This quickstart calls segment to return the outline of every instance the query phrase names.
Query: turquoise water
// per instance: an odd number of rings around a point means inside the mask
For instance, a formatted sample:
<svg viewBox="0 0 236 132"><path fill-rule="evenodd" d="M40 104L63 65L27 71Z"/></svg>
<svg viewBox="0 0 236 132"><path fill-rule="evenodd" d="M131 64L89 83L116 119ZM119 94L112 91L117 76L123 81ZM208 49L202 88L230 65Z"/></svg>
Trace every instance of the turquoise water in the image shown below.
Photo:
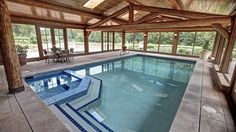
<svg viewBox="0 0 236 132"><path fill-rule="evenodd" d="M101 121L112 129L112 130L120 132L163 132L168 131L174 118L179 105L192 73L195 63L186 61L179 61L175 60L141 56L132 57L113 62L108 63L81 70L76 70L76 74L88 74L103 80L102 99L100 106L92 108L105 120Z"/></svg>

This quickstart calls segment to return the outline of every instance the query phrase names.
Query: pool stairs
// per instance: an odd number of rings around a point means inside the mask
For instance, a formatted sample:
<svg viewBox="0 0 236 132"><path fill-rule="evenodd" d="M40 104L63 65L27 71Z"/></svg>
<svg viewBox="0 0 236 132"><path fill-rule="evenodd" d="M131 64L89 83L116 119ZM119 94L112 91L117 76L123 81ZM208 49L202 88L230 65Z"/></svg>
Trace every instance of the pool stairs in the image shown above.
<svg viewBox="0 0 236 132"><path fill-rule="evenodd" d="M86 76L84 77L80 77L82 81L79 85L80 89L82 89L82 94L80 93L74 94L77 95L71 98L71 96L58 102L52 104L48 106L50 109L58 118L70 131L75 132L79 131L86 132L114 132L110 128L101 122L97 117L93 115L89 109L93 108L101 103L101 96L102 80L90 76ZM65 72L77 78L78 78L78 74L77 76L73 71L67 70L63 72ZM78 92L78 89L74 91Z"/></svg>

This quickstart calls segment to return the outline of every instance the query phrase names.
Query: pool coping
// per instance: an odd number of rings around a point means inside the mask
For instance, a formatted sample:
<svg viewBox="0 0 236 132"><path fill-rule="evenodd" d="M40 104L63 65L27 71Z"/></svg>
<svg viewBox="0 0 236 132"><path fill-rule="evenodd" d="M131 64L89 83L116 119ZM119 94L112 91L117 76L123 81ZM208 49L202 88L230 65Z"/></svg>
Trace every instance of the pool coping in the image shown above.
<svg viewBox="0 0 236 132"><path fill-rule="evenodd" d="M149 53L145 53L138 52L134 53L131 53L127 55L120 56L114 57L110 57L103 59L101 59L94 61L87 62L79 64L74 64L69 66L56 68L53 68L40 71L28 73L23 74L23 77L34 76L32 75L42 74L50 72L55 72L59 70L64 70L74 68L79 66L88 65L95 63L101 63L105 61L111 61L137 55L143 55L152 57L156 57L172 59L179 60L188 61L192 61L196 62L193 72L190 79L187 87L185 91L182 99L176 114L169 131L173 132L178 131L186 131L186 132L190 130L196 132L199 130L200 120L200 112L201 94L203 71L203 60L196 58L177 56L165 55ZM37 96L33 91L33 90L29 90L34 93L35 96ZM29 86L26 87L30 89ZM37 99L41 101L38 97ZM26 82L25 84L28 85Z"/></svg>

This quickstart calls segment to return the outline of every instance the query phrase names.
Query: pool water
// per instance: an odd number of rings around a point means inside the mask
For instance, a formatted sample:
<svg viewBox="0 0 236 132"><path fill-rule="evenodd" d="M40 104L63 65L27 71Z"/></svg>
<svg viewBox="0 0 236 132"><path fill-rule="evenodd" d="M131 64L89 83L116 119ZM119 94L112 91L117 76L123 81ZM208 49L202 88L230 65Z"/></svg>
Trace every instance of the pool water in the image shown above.
<svg viewBox="0 0 236 132"><path fill-rule="evenodd" d="M103 88L101 96L102 97L100 106L97 106L91 109L97 112L102 118L102 122L111 128L112 130L120 132L142 132L146 131L151 132L161 132L168 131L174 118L193 70L196 62L182 61L142 56L136 56L112 62L110 62L100 65L74 71L78 74L88 74L103 80Z"/></svg>
<svg viewBox="0 0 236 132"><path fill-rule="evenodd" d="M153 57L149 56L138 55L134 56L119 59L102 62L71 68L70 71L75 75L81 76L89 75L102 80L101 102L90 108L86 112L96 113L97 119L111 129L118 132L165 132L169 130L178 108L194 68L196 62ZM81 79L66 73L65 71L60 71L57 73L36 76L32 79L27 79L28 83L38 96L43 100L77 87L81 83Z"/></svg>
<svg viewBox="0 0 236 132"><path fill-rule="evenodd" d="M57 72L59 73L49 74L50 75L37 76L33 78L29 79L27 79L27 82L29 85L38 96L43 100L50 97L54 96L74 88L78 86L80 82L80 80L79 79L72 76L64 73L62 72Z"/></svg>

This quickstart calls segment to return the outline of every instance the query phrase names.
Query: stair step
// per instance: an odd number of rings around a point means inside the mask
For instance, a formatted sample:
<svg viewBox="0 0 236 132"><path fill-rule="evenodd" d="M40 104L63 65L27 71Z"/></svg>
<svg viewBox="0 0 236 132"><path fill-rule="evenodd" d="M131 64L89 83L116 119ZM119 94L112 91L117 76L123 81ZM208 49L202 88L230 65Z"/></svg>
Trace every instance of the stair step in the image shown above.
<svg viewBox="0 0 236 132"><path fill-rule="evenodd" d="M99 101L100 96L101 84L102 86L102 81L97 79L91 78L91 81L89 89L86 95L80 98L74 100L68 103L75 109L78 110L83 108L87 106L88 107L90 107L89 105L93 106L91 105L94 103L98 103L95 101ZM87 109L89 108L85 108Z"/></svg>

